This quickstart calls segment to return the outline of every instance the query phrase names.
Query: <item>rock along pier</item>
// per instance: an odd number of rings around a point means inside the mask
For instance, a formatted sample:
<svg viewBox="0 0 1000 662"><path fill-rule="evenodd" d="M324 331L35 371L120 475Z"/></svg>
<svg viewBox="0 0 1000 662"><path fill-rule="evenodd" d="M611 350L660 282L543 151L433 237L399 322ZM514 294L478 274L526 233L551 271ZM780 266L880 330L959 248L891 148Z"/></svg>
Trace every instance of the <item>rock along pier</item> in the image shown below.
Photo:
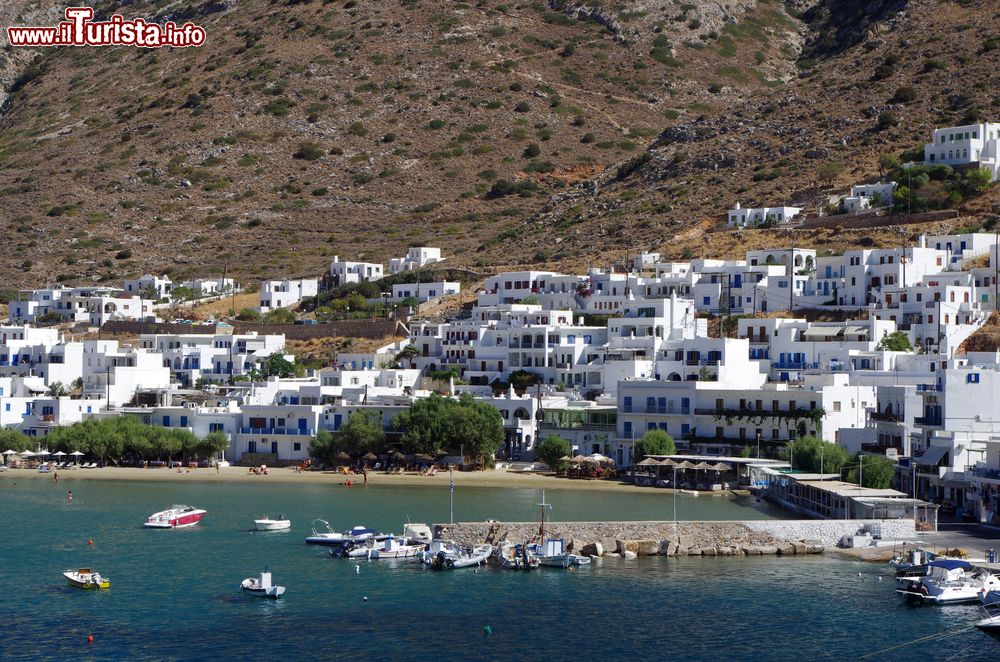
<svg viewBox="0 0 1000 662"><path fill-rule="evenodd" d="M580 554L595 556L614 555L623 556L743 556L816 554L836 545L844 535L857 533L872 523L858 520L752 520L748 521L612 522L546 522L545 538L564 538L568 550ZM506 540L516 543L538 538L539 522L508 522L488 521L433 525L435 538L455 540L458 544L470 546L484 542L496 543ZM915 534L912 521L890 520L877 522L883 539L912 539Z"/></svg>

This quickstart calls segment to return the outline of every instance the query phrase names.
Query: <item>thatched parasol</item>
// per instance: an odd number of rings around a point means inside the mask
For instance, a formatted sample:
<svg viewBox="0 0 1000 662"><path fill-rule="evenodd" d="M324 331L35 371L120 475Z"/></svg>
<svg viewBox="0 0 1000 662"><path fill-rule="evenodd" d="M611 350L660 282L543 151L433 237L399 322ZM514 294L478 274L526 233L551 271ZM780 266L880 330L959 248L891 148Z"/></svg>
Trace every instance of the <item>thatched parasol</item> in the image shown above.
<svg viewBox="0 0 1000 662"><path fill-rule="evenodd" d="M678 467L679 463L675 461L668 458L665 458L657 463L661 466L674 467Z"/></svg>
<svg viewBox="0 0 1000 662"><path fill-rule="evenodd" d="M369 451L364 455L362 457L363 460L370 461L374 461L378 459L378 458L373 452Z"/></svg>
<svg viewBox="0 0 1000 662"><path fill-rule="evenodd" d="M660 465L660 462L653 458L648 457L637 463L637 466L656 466Z"/></svg>
<svg viewBox="0 0 1000 662"><path fill-rule="evenodd" d="M350 462L352 458L346 452L340 451L335 457L335 459L341 462Z"/></svg>
<svg viewBox="0 0 1000 662"><path fill-rule="evenodd" d="M432 462L434 458L429 455L425 454L417 454L413 457L415 462Z"/></svg>
<svg viewBox="0 0 1000 662"><path fill-rule="evenodd" d="M719 462L712 465L712 469L717 471L724 472L732 470L731 465Z"/></svg>

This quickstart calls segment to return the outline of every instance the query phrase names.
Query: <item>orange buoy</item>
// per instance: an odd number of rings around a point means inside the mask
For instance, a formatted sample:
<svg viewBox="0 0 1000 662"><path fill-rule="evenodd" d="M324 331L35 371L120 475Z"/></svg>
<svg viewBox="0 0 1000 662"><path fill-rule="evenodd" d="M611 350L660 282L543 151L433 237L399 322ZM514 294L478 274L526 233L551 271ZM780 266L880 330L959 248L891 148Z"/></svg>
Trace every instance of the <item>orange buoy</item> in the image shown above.
<svg viewBox="0 0 1000 662"><path fill-rule="evenodd" d="M94 544L92 539L88 539L88 545L91 546Z"/></svg>
<svg viewBox="0 0 1000 662"><path fill-rule="evenodd" d="M88 644L92 644L94 641L94 637L92 634L88 634L87 638L87 642Z"/></svg>

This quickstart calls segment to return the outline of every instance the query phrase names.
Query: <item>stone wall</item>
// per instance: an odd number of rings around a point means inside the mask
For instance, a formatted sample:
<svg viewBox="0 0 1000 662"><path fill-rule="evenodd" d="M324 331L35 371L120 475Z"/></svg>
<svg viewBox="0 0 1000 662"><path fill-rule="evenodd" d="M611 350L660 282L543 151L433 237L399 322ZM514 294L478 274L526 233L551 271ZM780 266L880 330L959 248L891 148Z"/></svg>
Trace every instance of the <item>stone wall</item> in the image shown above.
<svg viewBox="0 0 1000 662"><path fill-rule="evenodd" d="M827 547L836 545L844 535L858 532L866 522L854 520L777 520L773 521L689 522L546 522L545 537L563 538L571 552L591 555L691 555L714 556L821 553ZM484 541L494 543L506 540L520 542L538 538L539 522L515 522L478 522L434 525L435 538L452 539L462 545L470 546ZM884 539L915 537L912 521L892 520L880 522Z"/></svg>

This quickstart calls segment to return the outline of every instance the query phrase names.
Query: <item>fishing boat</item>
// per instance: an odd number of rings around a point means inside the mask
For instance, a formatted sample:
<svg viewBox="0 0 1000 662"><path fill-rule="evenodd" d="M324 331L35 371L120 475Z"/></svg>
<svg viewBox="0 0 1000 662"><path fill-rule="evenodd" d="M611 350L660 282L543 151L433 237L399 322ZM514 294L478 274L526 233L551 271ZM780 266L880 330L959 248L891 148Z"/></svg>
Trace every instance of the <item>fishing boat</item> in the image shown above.
<svg viewBox="0 0 1000 662"><path fill-rule="evenodd" d="M590 565L591 561L590 557L573 554L566 551L563 539L546 539L541 546L536 546L536 555L541 566L568 568L571 566Z"/></svg>
<svg viewBox="0 0 1000 662"><path fill-rule="evenodd" d="M305 543L333 547L343 550L365 541L373 537L382 535L376 530L361 526L356 526L348 531L340 532L335 532L326 520L316 519L311 524L312 535L305 539Z"/></svg>
<svg viewBox="0 0 1000 662"><path fill-rule="evenodd" d="M285 591L285 587L281 586L273 585L271 579L271 575L267 564L264 570L258 577L252 577L244 579L240 585L241 592L258 597L264 597L274 599L281 597Z"/></svg>
<svg viewBox="0 0 1000 662"><path fill-rule="evenodd" d="M889 561L889 565L897 571L897 577L899 572L903 572L915 567L923 566L928 562L938 558L935 553L918 548L914 548L903 553L894 555L892 559Z"/></svg>
<svg viewBox="0 0 1000 662"><path fill-rule="evenodd" d="M492 558L500 568L515 570L522 570L526 571L535 569L539 567L539 560L532 549L526 544L517 544L505 541L495 548Z"/></svg>
<svg viewBox="0 0 1000 662"><path fill-rule="evenodd" d="M365 544L356 546L347 552L347 558L363 558L372 560L406 558L415 557L426 548L426 543L411 540L390 535L382 540L371 539ZM331 549L331 555L342 555Z"/></svg>
<svg viewBox="0 0 1000 662"><path fill-rule="evenodd" d="M147 528L184 528L196 525L205 515L207 511L192 506L184 505L173 505L169 509L155 513L148 518L144 525Z"/></svg>
<svg viewBox="0 0 1000 662"><path fill-rule="evenodd" d="M454 569L478 566L486 563L493 551L493 546L489 544L478 545L474 548L462 548L453 542L436 540L432 542L428 548L419 553L417 557L420 562L433 569Z"/></svg>
<svg viewBox="0 0 1000 662"><path fill-rule="evenodd" d="M63 573L70 585L80 588L90 590L110 589L110 580L99 573L86 568L82 568L77 570L68 570Z"/></svg>
<svg viewBox="0 0 1000 662"><path fill-rule="evenodd" d="M254 520L255 528L258 531L278 531L289 530L292 523L281 514L277 519L271 519L266 516L264 518Z"/></svg>
<svg viewBox="0 0 1000 662"><path fill-rule="evenodd" d="M1000 580L987 569L975 567L967 561L955 559L937 559L926 564L927 568L926 575L922 577L906 578L899 579L896 592L910 600L930 604L956 604L979 601L986 594L993 590L1000 588Z"/></svg>

